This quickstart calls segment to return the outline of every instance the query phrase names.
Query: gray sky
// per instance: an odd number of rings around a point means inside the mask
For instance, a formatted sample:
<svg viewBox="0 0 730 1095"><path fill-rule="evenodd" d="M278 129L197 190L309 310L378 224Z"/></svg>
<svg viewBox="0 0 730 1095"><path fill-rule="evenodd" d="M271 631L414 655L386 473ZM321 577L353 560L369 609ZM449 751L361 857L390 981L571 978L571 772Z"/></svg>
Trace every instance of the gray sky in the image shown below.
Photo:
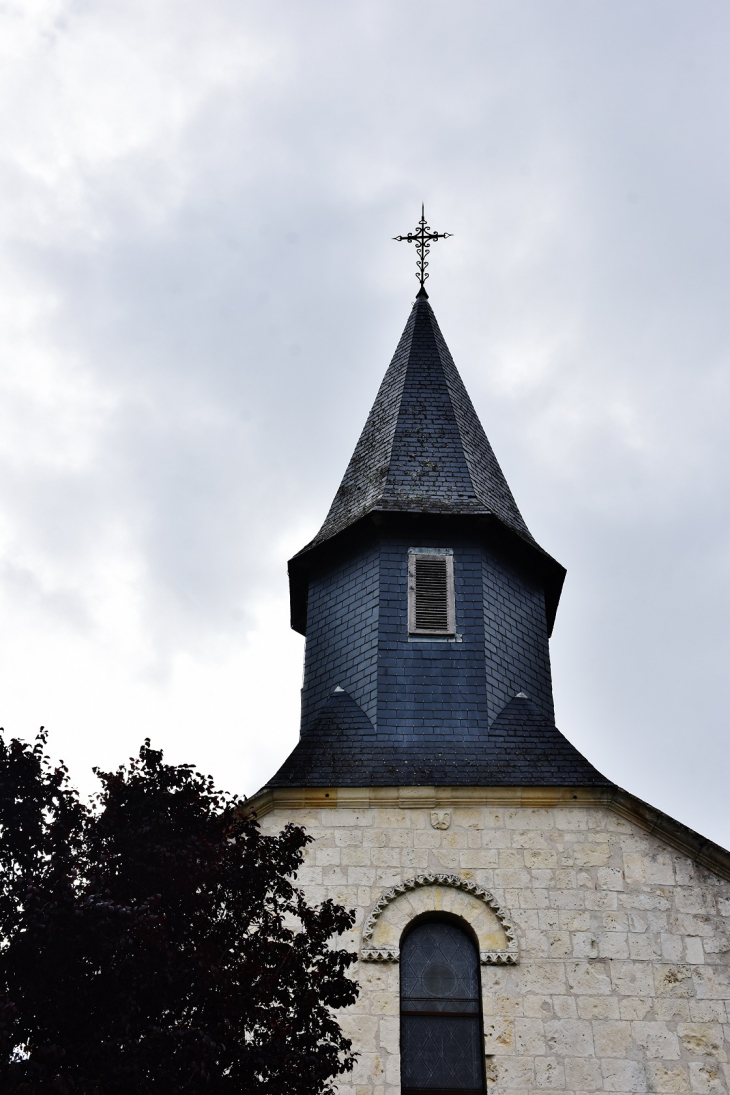
<svg viewBox="0 0 730 1095"><path fill-rule="evenodd" d="M598 768L626 788L728 847L730 814L727 808L730 618L729 395L730 161L727 3L666 0L348 0L7 0L0 9L0 386L0 720L8 732L29 738L42 722L83 788L92 788L91 765L117 766L149 735L174 761L194 761L230 790L255 791L296 742L303 640L289 630L285 560L318 529L406 320L416 287L413 251L389 238L415 226L422 198L433 226L456 234L432 252L431 304L533 535L569 569L552 645L558 725Z"/></svg>

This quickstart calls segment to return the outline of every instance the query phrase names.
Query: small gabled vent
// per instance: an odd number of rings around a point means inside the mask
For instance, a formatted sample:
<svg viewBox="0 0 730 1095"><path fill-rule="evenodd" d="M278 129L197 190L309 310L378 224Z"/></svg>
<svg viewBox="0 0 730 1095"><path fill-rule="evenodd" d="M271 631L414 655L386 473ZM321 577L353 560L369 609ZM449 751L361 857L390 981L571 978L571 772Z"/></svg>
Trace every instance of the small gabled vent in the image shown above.
<svg viewBox="0 0 730 1095"><path fill-rule="evenodd" d="M411 634L438 635L450 635L454 633L455 625L453 569L453 556L444 552L430 554L423 551L409 553L409 630Z"/></svg>

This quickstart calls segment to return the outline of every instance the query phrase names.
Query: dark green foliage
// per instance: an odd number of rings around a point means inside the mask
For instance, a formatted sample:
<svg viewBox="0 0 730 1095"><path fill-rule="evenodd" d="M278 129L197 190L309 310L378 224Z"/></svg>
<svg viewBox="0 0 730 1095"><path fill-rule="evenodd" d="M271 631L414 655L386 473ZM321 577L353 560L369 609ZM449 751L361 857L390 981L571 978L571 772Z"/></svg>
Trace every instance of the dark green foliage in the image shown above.
<svg viewBox="0 0 730 1095"><path fill-rule="evenodd" d="M163 1095L191 1092L314 1095L331 1090L331 1078L353 1067L350 1048L330 1010L352 1004L358 991L345 972L355 957L330 943L353 924L353 915L330 901L312 909L292 882L310 837L291 824L277 836L263 836L257 824L191 766L170 766L146 741L137 759L115 773L97 772L103 787L92 810L81 804L62 766L53 769L46 757L43 734L34 746L0 739L0 997L0 1091L20 1095Z"/></svg>

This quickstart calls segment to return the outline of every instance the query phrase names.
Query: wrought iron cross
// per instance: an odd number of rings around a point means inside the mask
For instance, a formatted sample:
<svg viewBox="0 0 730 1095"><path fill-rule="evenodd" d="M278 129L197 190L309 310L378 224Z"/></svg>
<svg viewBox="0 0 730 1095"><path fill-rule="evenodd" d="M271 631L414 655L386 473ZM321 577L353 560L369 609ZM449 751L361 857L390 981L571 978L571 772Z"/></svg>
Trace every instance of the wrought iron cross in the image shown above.
<svg viewBox="0 0 730 1095"><path fill-rule="evenodd" d="M420 280L421 289L424 289L424 282L429 276L425 269L429 264L426 257L430 252L430 243L443 238L449 238L453 233L438 233L431 230L425 219L424 205L422 202L422 215L415 232L410 232L406 235L401 235L392 238L397 241L405 241L416 244L417 260L417 270L416 277Z"/></svg>

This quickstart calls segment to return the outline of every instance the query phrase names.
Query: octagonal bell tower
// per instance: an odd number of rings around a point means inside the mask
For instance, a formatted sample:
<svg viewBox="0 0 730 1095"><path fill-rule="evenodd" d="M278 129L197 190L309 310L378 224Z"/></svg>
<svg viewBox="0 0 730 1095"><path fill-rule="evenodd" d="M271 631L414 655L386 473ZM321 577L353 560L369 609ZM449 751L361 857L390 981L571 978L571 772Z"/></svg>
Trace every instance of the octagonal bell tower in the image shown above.
<svg viewBox="0 0 730 1095"><path fill-rule="evenodd" d="M269 785L368 785L569 781L605 782L555 728L548 642L565 572L531 537L448 350L426 292L422 286L324 525L314 539L289 562L292 626L306 637L300 744Z"/></svg>

